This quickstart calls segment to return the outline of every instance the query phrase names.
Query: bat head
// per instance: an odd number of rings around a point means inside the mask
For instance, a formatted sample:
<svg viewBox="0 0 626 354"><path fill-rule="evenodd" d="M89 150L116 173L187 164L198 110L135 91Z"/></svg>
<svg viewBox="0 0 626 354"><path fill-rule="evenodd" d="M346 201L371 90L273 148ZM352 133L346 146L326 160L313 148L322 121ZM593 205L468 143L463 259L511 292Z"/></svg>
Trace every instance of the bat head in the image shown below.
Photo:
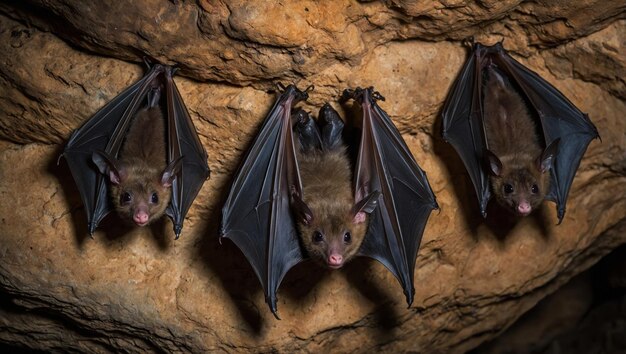
<svg viewBox="0 0 626 354"><path fill-rule="evenodd" d="M171 163L162 171L150 166L140 159L131 159L119 161L103 152L98 152L93 155L92 159L102 174L108 177L111 184L110 193L116 212L124 219L134 223L138 226L145 226L163 215L171 199L171 185L181 167L181 159L176 160Z"/></svg>
<svg viewBox="0 0 626 354"><path fill-rule="evenodd" d="M316 203L310 207L306 206L306 211L299 220L299 226L302 242L310 257L329 268L334 269L340 268L356 255L366 234L368 222L368 214L376 205L379 193L375 193L352 207L346 200L330 199L325 200L321 203Z"/></svg>
<svg viewBox="0 0 626 354"><path fill-rule="evenodd" d="M329 268L334 269L340 268L356 254L365 236L367 225L367 215L360 211L355 214L350 214L350 208L343 208L342 212L331 212L327 209L318 211L318 213L313 212L315 216L307 223L301 222L299 226L302 242L310 257Z"/></svg>
<svg viewBox="0 0 626 354"><path fill-rule="evenodd" d="M492 189L497 201L506 208L519 216L527 216L541 204L548 192L550 176L548 172L552 165L558 140L545 149L539 157L533 158L523 153L505 156L501 160L492 151L487 151L486 155L490 172Z"/></svg>

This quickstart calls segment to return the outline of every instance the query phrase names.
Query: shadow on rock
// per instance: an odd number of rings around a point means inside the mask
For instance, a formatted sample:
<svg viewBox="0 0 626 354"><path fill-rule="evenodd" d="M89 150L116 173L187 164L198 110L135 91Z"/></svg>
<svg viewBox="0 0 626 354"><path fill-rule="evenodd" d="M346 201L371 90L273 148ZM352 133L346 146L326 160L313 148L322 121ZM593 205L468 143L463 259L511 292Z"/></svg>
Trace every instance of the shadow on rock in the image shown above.
<svg viewBox="0 0 626 354"><path fill-rule="evenodd" d="M361 257L354 260L346 266L344 272L349 283L371 302L376 305L375 309L372 315L374 322L379 333L383 336L391 335L392 330L400 325L400 315L398 312L398 304L394 303L393 298L390 293L392 291L398 291L402 292L402 288L398 282L395 287L390 288L383 284L376 283L371 275L374 273L373 266L374 260Z"/></svg>

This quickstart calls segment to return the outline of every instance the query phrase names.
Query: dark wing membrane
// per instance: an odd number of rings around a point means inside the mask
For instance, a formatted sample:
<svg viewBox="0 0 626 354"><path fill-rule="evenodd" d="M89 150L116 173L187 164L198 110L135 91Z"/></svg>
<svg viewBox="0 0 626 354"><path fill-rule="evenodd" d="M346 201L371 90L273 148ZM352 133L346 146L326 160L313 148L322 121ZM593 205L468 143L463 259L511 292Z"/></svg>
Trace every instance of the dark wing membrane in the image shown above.
<svg viewBox="0 0 626 354"><path fill-rule="evenodd" d="M172 219L175 235L178 239L182 229L184 219L188 211L204 182L209 176L210 171L207 162L207 154L199 139L195 128L180 94L172 78L173 72L172 68L166 67L166 73L167 119L168 154L167 161L169 163L182 157L182 167L177 176L172 183L172 199L166 211L167 215Z"/></svg>
<svg viewBox="0 0 626 354"><path fill-rule="evenodd" d="M89 234L93 234L99 223L112 209L108 194L108 184L103 175L99 173L91 158L94 151L100 150L117 157L126 132L133 117L144 101L150 89L152 84L163 71L163 66L153 66L149 72L140 80L125 90L106 105L72 134L64 150L63 155L66 159L77 186L87 213L88 227Z"/></svg>
<svg viewBox="0 0 626 354"><path fill-rule="evenodd" d="M536 111L540 119L547 146L557 139L560 139L558 151L551 173L551 186L546 198L556 202L559 221L564 217L568 194L577 169L590 141L599 137L597 130L586 114L583 113L568 100L561 92L538 75L515 60L498 43L493 47L498 56L497 64L517 83Z"/></svg>
<svg viewBox="0 0 626 354"><path fill-rule="evenodd" d="M413 281L416 258L424 228L432 210L438 208L435 198L424 172L417 164L397 129L388 116L376 103L372 98L372 88L363 90L360 95L363 112L363 127L355 178L355 198L357 202L372 192L380 191L378 206L371 212L368 231L359 253L378 260L392 272L402 285L408 304L412 304L414 292ZM359 88L355 92L359 97Z"/></svg>
<svg viewBox="0 0 626 354"><path fill-rule="evenodd" d="M482 79L481 59L479 52L475 51L466 62L460 74L456 80L442 110L443 126L443 138L453 146L461 158L469 174L478 197L481 214L485 217L487 204L491 196L488 176L483 168L484 154L486 147L485 135L482 120L482 107L481 103Z"/></svg>
<svg viewBox="0 0 626 354"><path fill-rule="evenodd" d="M270 112L238 172L235 178L228 198L222 210L223 216L221 232L222 236L231 239L242 251L252 266L263 287L267 304L276 316L276 291L287 271L300 262L303 258L298 239L295 220L290 208L290 198L292 191L301 195L302 189L295 154L290 117L292 105L307 94L290 85L279 98Z"/></svg>

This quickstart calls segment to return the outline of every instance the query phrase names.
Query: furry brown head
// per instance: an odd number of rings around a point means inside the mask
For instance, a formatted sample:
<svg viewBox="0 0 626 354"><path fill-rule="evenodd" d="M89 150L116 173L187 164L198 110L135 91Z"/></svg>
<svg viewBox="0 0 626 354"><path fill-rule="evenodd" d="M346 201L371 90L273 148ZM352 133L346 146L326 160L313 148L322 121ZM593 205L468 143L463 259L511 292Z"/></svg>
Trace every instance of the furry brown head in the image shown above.
<svg viewBox="0 0 626 354"><path fill-rule="evenodd" d="M366 214L363 210L373 203L365 203L355 208L352 188L350 164L343 147L330 151L317 151L299 156L300 169L303 187L304 201L298 202L298 225L302 243L310 257L330 268L339 268L356 255L366 234L368 222Z"/></svg>
<svg viewBox="0 0 626 354"><path fill-rule="evenodd" d="M115 209L122 218L133 222L138 226L144 226L157 219L163 215L171 199L171 184L181 166L181 160L175 160L162 171L148 165L140 159L131 159L120 162L102 152L96 152L92 158L102 173L108 176L111 183L111 196Z"/></svg>
<svg viewBox="0 0 626 354"><path fill-rule="evenodd" d="M329 203L322 203L315 206L310 206L311 218L309 222L300 221L299 226L302 237L302 241L310 257L332 269L336 269L341 267L354 256L356 255L363 240L367 229L367 218L363 212L354 213L350 205L336 200Z"/></svg>
<svg viewBox="0 0 626 354"><path fill-rule="evenodd" d="M548 192L550 175L548 171L551 167L556 151L558 140L552 144L539 156L535 158L523 152L506 156L500 160L492 151L487 151L487 158L490 171L492 175L490 179L493 191L499 203L518 215L525 216L529 214L541 204Z"/></svg>

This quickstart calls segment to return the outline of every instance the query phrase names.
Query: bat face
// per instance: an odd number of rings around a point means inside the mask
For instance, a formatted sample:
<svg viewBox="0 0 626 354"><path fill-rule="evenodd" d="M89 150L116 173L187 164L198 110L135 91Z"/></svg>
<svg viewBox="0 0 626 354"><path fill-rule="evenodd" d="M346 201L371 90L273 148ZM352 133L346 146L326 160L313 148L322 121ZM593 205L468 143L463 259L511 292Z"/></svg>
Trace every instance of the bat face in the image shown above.
<svg viewBox="0 0 626 354"><path fill-rule="evenodd" d="M132 222L138 226L145 226L163 215L171 198L171 184L165 184L161 182L162 174L157 170L141 164L137 164L126 167L122 167L119 172L121 176L118 183L112 182L111 195L117 213L125 220Z"/></svg>
<svg viewBox="0 0 626 354"><path fill-rule="evenodd" d="M549 174L542 172L535 163L520 164L521 161L507 161L508 163L503 163L498 167L492 168L492 175L490 179L494 194L498 203L519 216L527 216L541 204L544 199L549 187ZM492 161L498 157L493 156L489 157ZM493 162L489 164L492 166L498 162ZM498 172L497 176L494 172Z"/></svg>
<svg viewBox="0 0 626 354"><path fill-rule="evenodd" d="M346 208L347 204L341 205L341 201L328 200L328 203L320 203L318 209L311 205L311 210L313 215L313 219L309 224L301 223L299 228L301 233L302 242L309 256L316 261L332 269L336 269L340 268L353 257L355 256L365 236L367 223L365 219L359 219L354 217L351 212L351 208Z"/></svg>

